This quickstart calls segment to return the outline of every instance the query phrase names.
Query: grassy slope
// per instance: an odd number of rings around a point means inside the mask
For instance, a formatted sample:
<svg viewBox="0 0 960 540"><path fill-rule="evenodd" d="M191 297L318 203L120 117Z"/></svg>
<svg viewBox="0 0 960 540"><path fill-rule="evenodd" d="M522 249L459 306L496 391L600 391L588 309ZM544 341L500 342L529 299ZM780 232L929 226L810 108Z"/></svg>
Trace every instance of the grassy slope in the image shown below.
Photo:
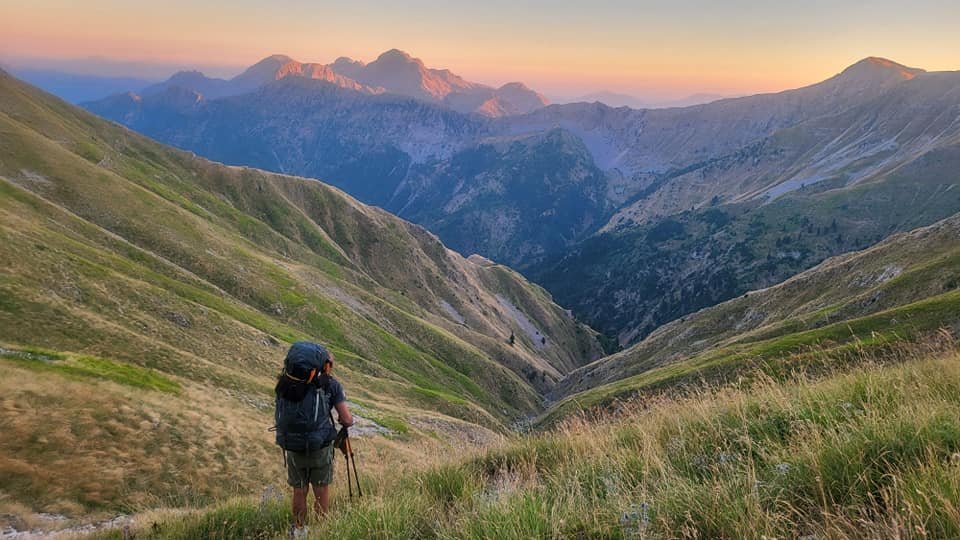
<svg viewBox="0 0 960 540"><path fill-rule="evenodd" d="M753 290L779 283L836 255L866 248L896 233L905 232L940 221L960 211L960 180L960 138L954 138L892 169L848 187L844 175L790 193L768 203L752 201L697 208L592 237L564 256L532 269L529 274L586 321L606 334L618 334L623 344L632 345L662 325Z"/></svg>
<svg viewBox="0 0 960 540"><path fill-rule="evenodd" d="M933 225L893 237L865 251L834 258L779 285L751 293L663 326L636 346L576 370L557 386L556 396L570 395L552 408L547 420L552 421L565 413L650 390L706 378L731 378L760 365L775 372L783 369L782 358L791 357L797 362L831 362L868 349L886 348L899 341L915 339L943 327L959 327L960 316L960 215ZM797 354L815 348L816 354Z"/></svg>
<svg viewBox="0 0 960 540"><path fill-rule="evenodd" d="M364 205L319 182L218 165L159 145L50 97L0 72L0 347L13 352L0 356L3 392L0 420L5 435L0 443L0 502L13 507L79 513L93 509L114 509L143 498L170 502L203 500L259 486L279 469L269 438L271 381L289 341L308 338L329 344L340 358L338 374L364 412L421 438L442 427L481 434L540 408L538 390L601 352L593 333L577 324L542 291L506 269L476 265L445 249L430 233ZM93 478L104 459L116 459L115 476L95 489L49 490L43 456L79 463L71 475ZM106 375L118 365L170 381L179 391L144 390L143 406L124 413L140 390ZM125 451L132 437L157 438L157 448L198 458L145 464L148 454ZM38 431L24 420L23 403L49 403L71 412ZM522 336L519 324L501 305L496 295L505 296L549 338L547 348ZM197 476L199 468L224 471L227 464L244 468L244 475L204 474L181 499L183 479ZM85 429L109 417L127 426L89 437ZM220 397L222 412L195 405ZM153 434L137 428L146 418L158 426ZM462 317L452 317L440 303L448 302ZM512 331L521 337L512 348L505 342ZM23 352L41 348L43 361Z"/></svg>
<svg viewBox="0 0 960 540"><path fill-rule="evenodd" d="M952 341L949 354L918 358L896 366L867 365L814 380L801 377L778 383L769 381L748 388L715 389L686 398L666 398L602 419L569 422L559 431L537 435L476 455L437 463L430 469L398 476L365 476L366 498L350 502L338 490L333 517L312 527L312 538L827 538L957 537L960 533L960 420L955 412L960 404L960 358ZM173 519L162 515L143 516L134 527L139 538L187 538L280 537L290 517L285 502L236 500L210 511ZM102 537L120 538L117 531Z"/></svg>

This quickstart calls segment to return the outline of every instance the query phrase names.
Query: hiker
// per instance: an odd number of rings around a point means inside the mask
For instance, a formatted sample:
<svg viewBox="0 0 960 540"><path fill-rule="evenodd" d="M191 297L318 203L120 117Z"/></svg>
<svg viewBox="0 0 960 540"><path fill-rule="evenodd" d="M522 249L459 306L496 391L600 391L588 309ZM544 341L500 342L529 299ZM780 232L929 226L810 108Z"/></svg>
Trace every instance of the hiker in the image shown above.
<svg viewBox="0 0 960 540"><path fill-rule="evenodd" d="M335 408L344 435L353 422L341 384L332 375L334 356L320 344L308 342L296 342L289 350L276 386L276 405L275 418L276 442L283 450L288 483L293 489L292 506L294 522L291 528L291 536L297 538L306 537L307 496L312 485L314 493L314 512L321 517L329 509L329 486L333 478L334 442L337 435L331 412Z"/></svg>

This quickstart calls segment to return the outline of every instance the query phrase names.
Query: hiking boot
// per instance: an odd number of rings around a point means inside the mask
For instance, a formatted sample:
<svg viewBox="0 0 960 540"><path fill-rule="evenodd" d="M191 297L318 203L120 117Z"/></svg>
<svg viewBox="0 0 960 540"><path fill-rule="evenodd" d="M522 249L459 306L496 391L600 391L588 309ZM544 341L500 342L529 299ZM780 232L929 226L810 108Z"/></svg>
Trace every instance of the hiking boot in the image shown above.
<svg viewBox="0 0 960 540"><path fill-rule="evenodd" d="M288 537L292 539L306 539L308 535L308 527L304 526L298 527L295 525L291 525L289 532Z"/></svg>

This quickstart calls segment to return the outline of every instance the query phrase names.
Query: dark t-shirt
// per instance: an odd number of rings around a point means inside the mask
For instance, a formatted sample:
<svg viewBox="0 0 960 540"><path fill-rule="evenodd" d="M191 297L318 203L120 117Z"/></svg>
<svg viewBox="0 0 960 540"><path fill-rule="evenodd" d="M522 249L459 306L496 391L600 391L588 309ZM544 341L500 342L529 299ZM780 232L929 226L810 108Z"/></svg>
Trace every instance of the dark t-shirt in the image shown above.
<svg viewBox="0 0 960 540"><path fill-rule="evenodd" d="M329 405L328 410L333 409L336 405L345 401L346 400L344 390L341 384L334 378L330 376L329 383Z"/></svg>

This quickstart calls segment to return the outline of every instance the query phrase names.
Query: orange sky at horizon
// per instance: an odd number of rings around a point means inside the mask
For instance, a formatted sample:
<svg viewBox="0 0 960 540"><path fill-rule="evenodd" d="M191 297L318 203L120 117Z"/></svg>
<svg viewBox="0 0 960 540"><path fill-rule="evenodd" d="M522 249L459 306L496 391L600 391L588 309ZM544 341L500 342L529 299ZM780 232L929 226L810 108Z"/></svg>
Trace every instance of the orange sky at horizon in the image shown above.
<svg viewBox="0 0 960 540"><path fill-rule="evenodd" d="M535 0L531 2L490 0L481 5L457 6L435 0L412 0L403 9L386 2L364 2L359 6L292 0L270 6L250 0L195 2L172 0L163 5L94 0L80 4L66 0L44 0L36 3L4 6L0 24L0 53L3 57L74 58L90 57L171 64L246 66L272 53L283 53L302 61L330 62L340 55L369 61L388 48L400 48L420 58L430 67L447 68L469 79L496 85L517 80L550 95L572 95L600 90L679 97L700 92L738 94L781 90L818 82L866 56L882 56L907 65L932 70L960 70L960 35L952 26L960 17L960 7L941 0L916 0L905 15L892 0L874 2L869 10L845 3L810 0L802 7L771 6L751 0L728 0L722 10L708 0L675 0L671 3L606 0L588 8Z"/></svg>

